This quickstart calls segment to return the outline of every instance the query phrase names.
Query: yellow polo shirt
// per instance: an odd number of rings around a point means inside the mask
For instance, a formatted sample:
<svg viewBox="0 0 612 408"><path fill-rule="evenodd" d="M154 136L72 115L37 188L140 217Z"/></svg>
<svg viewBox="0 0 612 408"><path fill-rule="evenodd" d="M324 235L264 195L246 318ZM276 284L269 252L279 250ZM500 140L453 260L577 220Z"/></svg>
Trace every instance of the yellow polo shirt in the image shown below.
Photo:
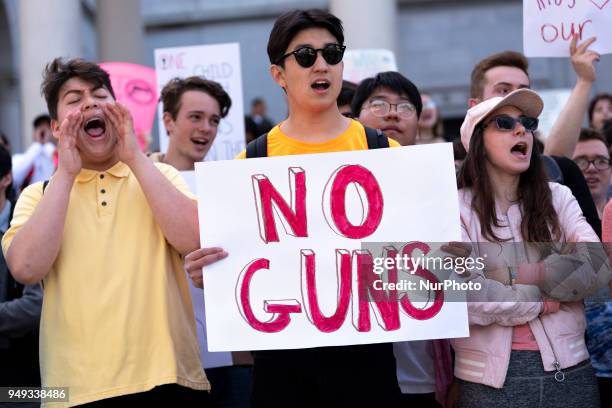
<svg viewBox="0 0 612 408"><path fill-rule="evenodd" d="M189 289L180 255L166 240L155 219L138 181L127 165L120 162L105 172L82 169L72 187L60 251L44 282L44 296L40 332L40 354L42 385L46 387L69 387L70 402L52 406L73 406L112 397L147 391L158 385L175 383L198 390L211 389L201 366ZM43 195L41 182L27 187L18 200L10 228L3 237L2 245L5 255L14 236L29 218ZM167 165L156 162L156 167L184 194L193 197L178 171Z"/></svg>
<svg viewBox="0 0 612 408"><path fill-rule="evenodd" d="M304 142L293 138L283 133L280 129L280 125L276 125L268 134L267 148L268 156L278 156L317 153L359 150L367 150L368 146L364 128L362 124L356 120L352 120L348 128L342 133L334 138L324 142L316 143ZM390 147L400 147L399 143L389 137L389 143ZM246 159L246 151L243 151L236 156L236 159Z"/></svg>

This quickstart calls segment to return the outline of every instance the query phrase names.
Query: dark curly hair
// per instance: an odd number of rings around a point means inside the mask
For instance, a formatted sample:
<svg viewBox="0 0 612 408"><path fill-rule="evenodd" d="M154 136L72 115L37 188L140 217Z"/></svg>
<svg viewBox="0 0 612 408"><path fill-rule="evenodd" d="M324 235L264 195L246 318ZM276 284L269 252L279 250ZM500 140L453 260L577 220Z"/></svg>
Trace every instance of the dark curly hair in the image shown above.
<svg viewBox="0 0 612 408"><path fill-rule="evenodd" d="M65 60L61 58L56 58L48 64L47 64L43 72L43 81L41 87L41 91L46 101L49 114L51 118L57 120L57 109L59 92L64 83L75 77L79 78L98 87L103 87L107 89L115 100L116 98L110 80L109 74L98 65L96 63L82 59L71 59Z"/></svg>

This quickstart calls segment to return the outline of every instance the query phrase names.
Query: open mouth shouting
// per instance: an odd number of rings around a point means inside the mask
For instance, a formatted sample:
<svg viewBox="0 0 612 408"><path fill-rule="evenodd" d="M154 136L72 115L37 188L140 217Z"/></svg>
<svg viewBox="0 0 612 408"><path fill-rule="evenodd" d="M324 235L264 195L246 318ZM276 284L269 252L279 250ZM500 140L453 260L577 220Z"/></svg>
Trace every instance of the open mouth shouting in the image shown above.
<svg viewBox="0 0 612 408"><path fill-rule="evenodd" d="M314 81L311 85L311 87L315 92L320 93L324 93L329 89L331 85L329 81L324 79L319 79Z"/></svg>
<svg viewBox="0 0 612 408"><path fill-rule="evenodd" d="M93 116L86 121L84 125L83 129L87 135L93 138L101 138L104 134L106 129L106 125L104 119L100 116Z"/></svg>
<svg viewBox="0 0 612 408"><path fill-rule="evenodd" d="M516 144L511 148L511 154L515 157L519 158L520 159L524 159L528 158L528 148L527 143L523 142L520 142Z"/></svg>

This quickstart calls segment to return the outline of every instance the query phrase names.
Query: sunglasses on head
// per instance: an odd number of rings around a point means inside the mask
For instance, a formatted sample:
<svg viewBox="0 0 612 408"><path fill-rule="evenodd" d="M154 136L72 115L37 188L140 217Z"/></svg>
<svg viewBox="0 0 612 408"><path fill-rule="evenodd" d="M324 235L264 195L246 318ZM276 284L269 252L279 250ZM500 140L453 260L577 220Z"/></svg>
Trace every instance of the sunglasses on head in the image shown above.
<svg viewBox="0 0 612 408"><path fill-rule="evenodd" d="M495 122L497 129L504 131L511 131L515 129L517 123L519 123L524 127L526 131L533 131L537 130L539 121L538 118L523 116L516 118L506 115L500 115L493 118L486 123L485 123L484 127L487 127L490 123Z"/></svg>
<svg viewBox="0 0 612 408"><path fill-rule="evenodd" d="M346 46L338 44L329 44L322 48L318 49L308 46L304 46L284 55L277 60L276 64L280 63L289 56L294 55L297 62L302 68L308 68L314 65L317 57L317 52L321 52L324 59L329 65L335 65L342 61L343 56Z"/></svg>

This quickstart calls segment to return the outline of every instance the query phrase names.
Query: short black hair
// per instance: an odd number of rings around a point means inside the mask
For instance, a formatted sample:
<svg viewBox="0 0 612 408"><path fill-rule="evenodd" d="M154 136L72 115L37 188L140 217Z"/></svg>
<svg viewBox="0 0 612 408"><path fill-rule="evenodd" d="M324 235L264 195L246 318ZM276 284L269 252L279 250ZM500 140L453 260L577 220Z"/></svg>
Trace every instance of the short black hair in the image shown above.
<svg viewBox="0 0 612 408"><path fill-rule="evenodd" d="M332 14L324 10L318 9L313 9L303 10L299 9L283 13L276 20L270 34L267 46L267 51L269 58L271 64L275 64L283 66L284 62L279 60L285 54L288 47L292 40L299 32L309 28L323 28L329 31L336 39L340 45L344 45L344 37L342 24L341 20Z"/></svg>
<svg viewBox="0 0 612 408"><path fill-rule="evenodd" d="M354 83L343 79L341 91L337 99L337 106L351 105L357 87L358 86Z"/></svg>
<svg viewBox="0 0 612 408"><path fill-rule="evenodd" d="M229 112L232 102L230 97L220 84L214 81L205 79L198 76L192 76L184 79L176 77L170 80L164 87L161 92L161 99L163 106L163 112L168 112L175 121L181 105L181 98L184 93L191 90L199 91L207 94L213 98L218 102L220 110L220 115L223 119Z"/></svg>
<svg viewBox="0 0 612 408"><path fill-rule="evenodd" d="M49 114L51 118L57 120L57 107L59 96L59 92L64 83L74 77L76 77L90 83L97 87L103 87L107 89L115 100L116 98L110 80L109 74L105 71L96 63L82 59L72 59L64 60L60 57L55 59L46 65L43 74L43 81L41 86L41 90L46 101Z"/></svg>
<svg viewBox="0 0 612 408"><path fill-rule="evenodd" d="M36 128L46 122L49 126L51 122L51 117L47 114L40 114L34 118L33 123L32 121L33 128Z"/></svg>
<svg viewBox="0 0 612 408"><path fill-rule="evenodd" d="M359 117L363 105L370 96L379 88L387 88L401 95L405 95L415 107L418 119L420 117L423 105L420 93L417 87L408 79L398 72L394 71L388 71L377 74L375 77L366 78L360 83L355 92L351 106L354 117Z"/></svg>

